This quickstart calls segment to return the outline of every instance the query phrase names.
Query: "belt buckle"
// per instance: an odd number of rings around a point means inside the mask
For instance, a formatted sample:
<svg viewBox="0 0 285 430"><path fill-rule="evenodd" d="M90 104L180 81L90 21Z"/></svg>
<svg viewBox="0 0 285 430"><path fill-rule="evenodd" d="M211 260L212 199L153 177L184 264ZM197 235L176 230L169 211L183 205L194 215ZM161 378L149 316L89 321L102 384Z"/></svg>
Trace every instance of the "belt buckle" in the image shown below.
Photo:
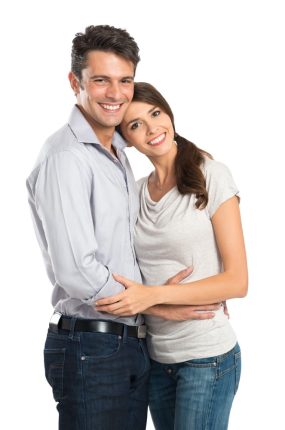
<svg viewBox="0 0 285 430"><path fill-rule="evenodd" d="M62 314L58 312L54 312L49 322L49 326L52 331L56 333L58 332L58 325L62 316Z"/></svg>
<svg viewBox="0 0 285 430"><path fill-rule="evenodd" d="M145 338L146 336L146 325L142 325L138 326L138 328L137 332L138 338Z"/></svg>

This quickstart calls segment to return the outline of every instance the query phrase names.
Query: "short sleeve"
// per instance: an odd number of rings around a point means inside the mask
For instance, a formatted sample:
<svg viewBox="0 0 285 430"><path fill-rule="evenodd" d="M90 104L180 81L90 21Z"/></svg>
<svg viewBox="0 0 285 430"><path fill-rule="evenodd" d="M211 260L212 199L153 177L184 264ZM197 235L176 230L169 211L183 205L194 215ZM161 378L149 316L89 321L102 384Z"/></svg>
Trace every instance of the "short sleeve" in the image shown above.
<svg viewBox="0 0 285 430"><path fill-rule="evenodd" d="M211 219L215 213L222 203L223 203L235 195L239 197L239 191L234 181L231 173L228 167L222 163L214 160L209 160L207 159L204 166L204 171L206 182L206 186L208 193L208 203L206 209Z"/></svg>
<svg viewBox="0 0 285 430"><path fill-rule="evenodd" d="M138 180L136 182L137 189L139 194L140 194L144 183L148 180L148 179L147 175L146 177L141 178Z"/></svg>

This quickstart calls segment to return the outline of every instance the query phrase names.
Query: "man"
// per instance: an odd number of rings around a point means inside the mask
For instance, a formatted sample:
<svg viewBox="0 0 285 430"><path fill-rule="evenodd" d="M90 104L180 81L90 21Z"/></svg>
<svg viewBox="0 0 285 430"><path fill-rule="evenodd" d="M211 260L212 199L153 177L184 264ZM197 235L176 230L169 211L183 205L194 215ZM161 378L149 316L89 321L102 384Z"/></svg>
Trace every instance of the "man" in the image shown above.
<svg viewBox="0 0 285 430"><path fill-rule="evenodd" d="M115 131L132 99L135 70L139 61L138 46L132 37L124 30L108 26L91 26L86 28L85 33L78 33L72 43L72 64L69 79L77 101L71 113L69 122L47 140L27 181L31 209L37 237L43 254L49 278L54 286L52 301L55 311L50 323L44 351L46 378L52 387L54 397L58 404L60 430L98 430L145 429L147 410L147 385L149 370L149 362L145 342L145 329L142 316L126 317L117 317L95 310L95 301L100 298L113 295L123 290L123 286L114 280L111 273L119 273L137 282L141 281L133 244L133 229L139 206L135 182L127 159L124 153L125 142ZM169 307L154 308L153 313L170 315ZM177 318L177 311L174 306L173 320Z"/></svg>

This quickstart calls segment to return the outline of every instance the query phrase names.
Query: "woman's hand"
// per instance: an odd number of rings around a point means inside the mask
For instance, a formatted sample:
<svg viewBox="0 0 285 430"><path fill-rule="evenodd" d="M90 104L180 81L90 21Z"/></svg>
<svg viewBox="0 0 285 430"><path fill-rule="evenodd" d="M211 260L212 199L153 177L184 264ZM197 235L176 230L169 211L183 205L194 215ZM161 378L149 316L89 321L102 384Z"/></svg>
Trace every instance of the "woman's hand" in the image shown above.
<svg viewBox="0 0 285 430"><path fill-rule="evenodd" d="M95 305L95 309L101 312L105 312L116 315L125 316L130 316L135 315L142 312L146 309L156 304L154 298L154 292L155 287L147 286L137 283L126 278L120 275L113 274L113 278L120 283L125 287L125 291L119 294L96 301Z"/></svg>

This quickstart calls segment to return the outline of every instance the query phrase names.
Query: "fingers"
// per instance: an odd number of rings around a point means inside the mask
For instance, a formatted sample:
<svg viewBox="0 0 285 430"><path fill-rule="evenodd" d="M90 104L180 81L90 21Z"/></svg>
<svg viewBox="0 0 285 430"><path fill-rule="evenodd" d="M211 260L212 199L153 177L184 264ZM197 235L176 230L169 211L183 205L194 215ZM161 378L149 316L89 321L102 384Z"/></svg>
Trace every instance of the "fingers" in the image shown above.
<svg viewBox="0 0 285 430"><path fill-rule="evenodd" d="M229 309L228 311L227 302L225 301L223 302L222 302L224 309L224 314L229 318L230 318Z"/></svg>
<svg viewBox="0 0 285 430"><path fill-rule="evenodd" d="M120 275L116 274L113 273L112 275L115 281L116 281L122 284L126 289L130 287L138 284L136 283L132 280L126 278Z"/></svg>
<svg viewBox="0 0 285 430"><path fill-rule="evenodd" d="M95 302L95 306L97 307L105 305L110 305L120 301L122 299L122 295L121 293L113 296L112 296L100 299Z"/></svg>
<svg viewBox="0 0 285 430"><path fill-rule="evenodd" d="M183 313L178 312L175 319L180 320L205 320L214 318L215 314L214 312L205 312L193 311L189 312L185 311L187 312L181 312Z"/></svg>
<svg viewBox="0 0 285 430"><path fill-rule="evenodd" d="M136 315L137 312L132 312L129 307L123 304L121 303L123 302L120 302L110 305L101 306L95 307L96 310L100 312L106 312L110 314L122 316L131 316Z"/></svg>
<svg viewBox="0 0 285 430"><path fill-rule="evenodd" d="M120 283L126 287L129 283L129 280L126 278L120 275L113 273L112 275L115 281L119 282Z"/></svg>
<svg viewBox="0 0 285 430"><path fill-rule="evenodd" d="M215 315L215 313L211 312L206 312L204 313L199 313L195 315L193 319L201 320L212 319Z"/></svg>
<svg viewBox="0 0 285 430"><path fill-rule="evenodd" d="M176 275L170 278L166 281L166 284L175 284L179 283L184 279L190 275L193 271L193 267L189 267L185 269L184 269L176 274Z"/></svg>

